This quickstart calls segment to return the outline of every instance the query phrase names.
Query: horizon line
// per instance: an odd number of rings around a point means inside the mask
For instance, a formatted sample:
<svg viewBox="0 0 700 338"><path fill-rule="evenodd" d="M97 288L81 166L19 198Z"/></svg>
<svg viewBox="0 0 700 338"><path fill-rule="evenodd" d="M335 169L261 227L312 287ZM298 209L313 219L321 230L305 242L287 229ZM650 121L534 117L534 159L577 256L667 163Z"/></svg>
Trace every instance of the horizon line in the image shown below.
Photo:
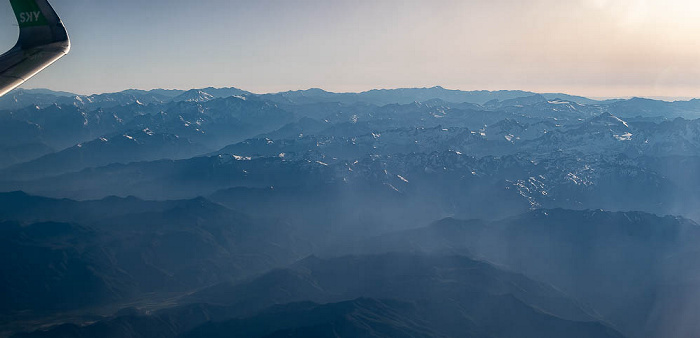
<svg viewBox="0 0 700 338"><path fill-rule="evenodd" d="M413 87L397 87L375 88L359 91L332 91L317 87L311 87L303 89L293 89L260 93L254 92L234 86L227 86L217 87L213 86L199 87L193 87L188 89L174 88L166 88L160 87L147 89L135 88L130 88L114 91L109 91L86 94L63 90L52 89L44 87L38 87L26 88L20 87L12 91L29 90L46 90L56 92L65 93L78 96L88 96L119 93L132 90L148 92L157 90L176 91L181 91L185 92L193 90L201 90L210 88L215 89L236 89L244 91L254 95L272 95L293 92L300 92L312 90L319 90L333 94L358 94L367 93L372 91L391 90L420 89L441 89L449 91L464 92L488 92L492 93L497 92L520 92L543 95L559 94L588 99L596 101L617 100L628 100L638 98L669 102L688 101L700 99L700 97L680 96L647 96L643 95L621 96L587 96L554 91L542 92L520 89L474 89L470 90L446 88L440 85L433 86Z"/></svg>

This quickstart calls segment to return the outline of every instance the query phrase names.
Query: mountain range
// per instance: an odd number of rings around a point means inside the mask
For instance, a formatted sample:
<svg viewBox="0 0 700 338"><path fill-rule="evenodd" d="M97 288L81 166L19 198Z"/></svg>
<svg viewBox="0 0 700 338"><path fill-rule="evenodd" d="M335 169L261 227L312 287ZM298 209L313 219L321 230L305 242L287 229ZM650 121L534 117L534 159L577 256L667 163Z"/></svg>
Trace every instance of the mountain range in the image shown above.
<svg viewBox="0 0 700 338"><path fill-rule="evenodd" d="M346 337L692 337L700 334L695 314L700 310L699 276L700 239L700 100L669 102L638 98L600 101L572 95L515 91L463 91L441 88L378 89L359 93L333 93L318 89L259 94L236 88L206 88L186 90L136 90L90 95L42 90L14 90L0 100L0 337Z"/></svg>

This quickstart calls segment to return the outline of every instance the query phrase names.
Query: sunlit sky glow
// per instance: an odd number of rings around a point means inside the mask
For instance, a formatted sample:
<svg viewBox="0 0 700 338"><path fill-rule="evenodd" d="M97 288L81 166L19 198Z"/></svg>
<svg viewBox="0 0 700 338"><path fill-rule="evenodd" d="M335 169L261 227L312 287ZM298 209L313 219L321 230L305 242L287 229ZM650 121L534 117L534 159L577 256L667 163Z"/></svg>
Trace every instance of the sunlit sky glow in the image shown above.
<svg viewBox="0 0 700 338"><path fill-rule="evenodd" d="M214 86L233 86L259 93L316 87L334 91L360 91L376 88L421 87L438 85L455 89L518 89L542 92L562 92L597 97L645 96L654 97L700 97L700 0L577 0L391 1L201 0L119 0L51 0L66 24L73 43L72 53L25 84L26 88L40 87L86 94L135 88L187 88ZM10 49L16 39L17 29L8 1L3 1L0 12L0 46Z"/></svg>

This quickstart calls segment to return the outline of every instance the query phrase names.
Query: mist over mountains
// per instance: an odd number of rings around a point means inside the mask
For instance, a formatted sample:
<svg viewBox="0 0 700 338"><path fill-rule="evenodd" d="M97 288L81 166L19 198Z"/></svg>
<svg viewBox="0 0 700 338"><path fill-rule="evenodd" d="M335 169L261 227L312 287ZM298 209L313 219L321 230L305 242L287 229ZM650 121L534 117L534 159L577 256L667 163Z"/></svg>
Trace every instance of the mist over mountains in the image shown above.
<svg viewBox="0 0 700 338"><path fill-rule="evenodd" d="M0 99L0 243L0 336L15 337L350 337L688 337L700 334L695 314L700 310L700 175L700 100L668 102L640 98L600 101L570 95L508 91L459 91L435 87L336 93L315 89L261 95L235 88L207 88L188 90L136 90L85 96L42 90L15 90Z"/></svg>

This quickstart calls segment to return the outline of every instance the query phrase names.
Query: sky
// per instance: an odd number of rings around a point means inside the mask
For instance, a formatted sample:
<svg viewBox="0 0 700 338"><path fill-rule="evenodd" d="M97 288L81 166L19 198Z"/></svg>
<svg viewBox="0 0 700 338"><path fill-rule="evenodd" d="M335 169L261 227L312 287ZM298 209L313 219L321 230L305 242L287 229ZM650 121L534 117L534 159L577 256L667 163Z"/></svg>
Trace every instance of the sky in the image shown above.
<svg viewBox="0 0 700 338"><path fill-rule="evenodd" d="M478 90L520 89L541 92L562 92L593 97L700 97L700 1L693 0L377 0L120 0L50 0L67 27L72 43L71 53L27 82L24 88L47 88L86 94L118 91L126 89L236 87L258 93L313 88L342 92L386 88L442 86L449 89ZM8 0L0 3L0 48L9 49L15 42L18 31Z"/></svg>

